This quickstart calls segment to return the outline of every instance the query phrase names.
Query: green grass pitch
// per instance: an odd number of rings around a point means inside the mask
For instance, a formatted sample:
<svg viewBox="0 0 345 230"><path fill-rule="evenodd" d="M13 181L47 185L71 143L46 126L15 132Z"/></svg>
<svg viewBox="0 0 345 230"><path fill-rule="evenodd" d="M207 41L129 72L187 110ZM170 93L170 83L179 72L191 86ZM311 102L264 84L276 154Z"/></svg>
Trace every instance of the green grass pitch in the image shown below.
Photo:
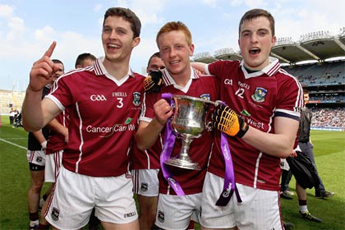
<svg viewBox="0 0 345 230"><path fill-rule="evenodd" d="M319 199L314 197L314 189L307 190L308 196L308 209L314 215L322 219L323 223L316 223L304 220L298 215L298 199L296 193L291 200L281 200L281 208L284 221L291 222L295 225L294 229L309 230L320 229L336 230L345 229L345 132L319 131L312 131L311 135L314 148L315 158L319 173L327 190L335 192L335 196L326 200ZM21 128L12 128L9 124L9 120L8 116L2 116L2 126L0 129L0 229L12 230L27 229L29 221L28 217L27 200L27 193L30 183L30 179L28 165L26 157L27 137L27 133ZM295 191L295 181L293 177L290 183L290 190ZM47 185L42 189L43 194Z"/></svg>

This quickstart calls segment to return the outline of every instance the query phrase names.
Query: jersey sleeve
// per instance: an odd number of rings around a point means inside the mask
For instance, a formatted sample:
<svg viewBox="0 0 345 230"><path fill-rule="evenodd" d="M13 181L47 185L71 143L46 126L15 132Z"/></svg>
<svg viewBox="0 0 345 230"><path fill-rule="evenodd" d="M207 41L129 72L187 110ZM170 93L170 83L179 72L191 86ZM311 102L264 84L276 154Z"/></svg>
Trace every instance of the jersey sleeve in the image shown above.
<svg viewBox="0 0 345 230"><path fill-rule="evenodd" d="M302 88L300 84L297 79L291 76L278 76L278 81L282 81L278 90L278 99L277 103L278 107L277 107L275 112L275 116L280 116L289 117L296 120L299 120L301 108L303 107L303 93Z"/></svg>

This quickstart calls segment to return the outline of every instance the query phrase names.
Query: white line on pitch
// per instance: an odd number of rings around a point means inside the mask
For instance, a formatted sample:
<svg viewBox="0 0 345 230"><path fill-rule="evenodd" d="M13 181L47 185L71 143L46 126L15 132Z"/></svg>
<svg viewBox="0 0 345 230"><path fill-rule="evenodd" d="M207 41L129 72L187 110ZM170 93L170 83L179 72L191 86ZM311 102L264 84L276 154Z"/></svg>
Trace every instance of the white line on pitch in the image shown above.
<svg viewBox="0 0 345 230"><path fill-rule="evenodd" d="M9 141L5 140L1 138L0 137L0 141L3 141L4 142L12 145L22 149L27 150L27 148L22 146Z"/></svg>

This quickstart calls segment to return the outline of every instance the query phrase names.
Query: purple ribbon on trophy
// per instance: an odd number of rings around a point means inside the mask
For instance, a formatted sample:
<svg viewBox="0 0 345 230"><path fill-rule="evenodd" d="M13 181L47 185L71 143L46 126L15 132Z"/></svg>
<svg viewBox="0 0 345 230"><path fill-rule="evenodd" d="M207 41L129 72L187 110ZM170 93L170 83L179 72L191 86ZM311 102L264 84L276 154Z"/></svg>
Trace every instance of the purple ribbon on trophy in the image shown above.
<svg viewBox="0 0 345 230"><path fill-rule="evenodd" d="M223 157L225 164L225 169L224 182L223 191L220 196L216 203L217 206L226 206L230 200L234 192L235 192L237 199L237 200L240 204L242 201L239 194L236 184L234 171L232 159L230 150L226 135L222 131L221 134L221 148Z"/></svg>
<svg viewBox="0 0 345 230"><path fill-rule="evenodd" d="M227 139L227 137L225 133L221 132L221 146L222 154L224 161L225 165L225 169L224 182L223 191L220 196L216 203L217 206L226 206L230 200L234 192L235 192L237 199L237 200L240 204L242 201L237 188L235 178L234 169L232 160L231 153ZM224 104L226 104L223 102L219 102Z"/></svg>
<svg viewBox="0 0 345 230"><path fill-rule="evenodd" d="M173 176L169 170L164 163L166 161L170 158L174 145L176 137L174 133L173 132L171 125L171 118L169 118L166 124L166 128L164 138L164 144L162 152L160 156L160 164L162 172L164 177L175 192L178 196L182 196L185 195L185 194L182 188L179 184L173 177ZM172 95L168 93L163 93L161 97L169 102L172 107L173 104Z"/></svg>

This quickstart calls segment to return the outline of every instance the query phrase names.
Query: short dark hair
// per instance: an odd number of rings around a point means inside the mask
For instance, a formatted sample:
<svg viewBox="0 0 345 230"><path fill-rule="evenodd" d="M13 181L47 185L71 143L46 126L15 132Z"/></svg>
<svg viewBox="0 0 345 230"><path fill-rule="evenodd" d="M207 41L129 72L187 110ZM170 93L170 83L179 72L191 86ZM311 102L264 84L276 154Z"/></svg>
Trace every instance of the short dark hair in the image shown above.
<svg viewBox="0 0 345 230"><path fill-rule="evenodd" d="M160 53L161 52L154 52L156 53L152 54L148 61L147 67L148 66L149 66L152 59L152 58L156 57L161 58Z"/></svg>
<svg viewBox="0 0 345 230"><path fill-rule="evenodd" d="M51 60L55 63L58 63L64 65L62 61L58 59L53 59Z"/></svg>
<svg viewBox="0 0 345 230"><path fill-rule="evenodd" d="M273 37L275 34L275 21L273 16L267 11L263 9L254 9L247 11L242 17L239 23L239 36L241 32L241 25L242 25L244 21L251 20L258 17L265 17L269 20L272 34Z"/></svg>
<svg viewBox="0 0 345 230"><path fill-rule="evenodd" d="M114 16L121 17L125 20L129 22L131 24L131 28L134 34L134 36L133 38L139 37L140 35L141 28L141 24L140 20L134 12L127 8L117 7L114 7L110 8L105 12L103 24L104 25L105 20L110 16Z"/></svg>
<svg viewBox="0 0 345 230"><path fill-rule="evenodd" d="M61 60L57 59L52 59L53 63L60 64L62 64L63 68L63 71L65 67L64 66L63 62Z"/></svg>
<svg viewBox="0 0 345 230"><path fill-rule="evenodd" d="M94 61L96 60L96 57L90 53L83 53L79 55L78 56L75 63L75 67L76 69L78 65L82 65L84 61L85 60L90 59Z"/></svg>

